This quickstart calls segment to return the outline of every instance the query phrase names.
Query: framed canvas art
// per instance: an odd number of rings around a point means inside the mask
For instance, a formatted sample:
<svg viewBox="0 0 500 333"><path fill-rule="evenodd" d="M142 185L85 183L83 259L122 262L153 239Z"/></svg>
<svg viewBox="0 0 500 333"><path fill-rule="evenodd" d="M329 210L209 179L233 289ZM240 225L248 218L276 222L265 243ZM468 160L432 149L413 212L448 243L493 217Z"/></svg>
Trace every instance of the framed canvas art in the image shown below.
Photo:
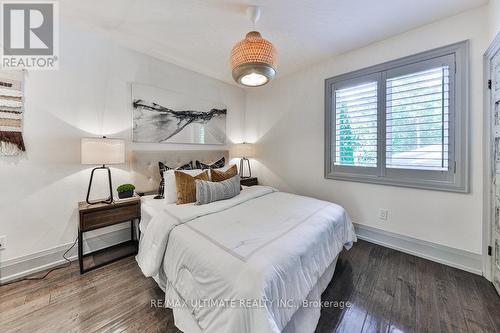
<svg viewBox="0 0 500 333"><path fill-rule="evenodd" d="M172 91L141 84L132 84L133 122L133 142L161 143L204 144L226 144L226 123L227 107L221 103L206 100Z"/></svg>

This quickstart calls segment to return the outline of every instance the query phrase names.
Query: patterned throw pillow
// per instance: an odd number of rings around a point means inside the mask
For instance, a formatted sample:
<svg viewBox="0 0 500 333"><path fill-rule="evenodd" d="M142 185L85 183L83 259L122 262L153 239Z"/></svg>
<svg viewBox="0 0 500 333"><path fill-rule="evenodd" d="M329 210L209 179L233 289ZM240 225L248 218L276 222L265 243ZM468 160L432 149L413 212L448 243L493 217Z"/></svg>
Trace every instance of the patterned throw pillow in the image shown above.
<svg viewBox="0 0 500 333"><path fill-rule="evenodd" d="M225 171L224 171L213 169L210 170L211 174L211 181L216 182L220 182L233 177L238 174L236 165L232 165Z"/></svg>
<svg viewBox="0 0 500 333"><path fill-rule="evenodd" d="M194 177L186 173L179 171L175 171L176 189L177 194L177 198L176 205L182 204L191 203L196 201L196 186L195 181L196 179L209 181L209 175L207 170Z"/></svg>
<svg viewBox="0 0 500 333"><path fill-rule="evenodd" d="M193 168L193 164L191 160L190 162L186 164L176 168L171 168L162 162L158 162L159 167L160 177L161 178L158 190L158 194L153 198L155 199L164 199L165 186L165 182L164 175L165 171L174 169L175 170L192 170Z"/></svg>
<svg viewBox="0 0 500 333"><path fill-rule="evenodd" d="M205 170L206 169L214 169L221 168L225 166L225 159L223 156L222 158L216 161L211 164L206 164L197 160L196 161L196 168Z"/></svg>
<svg viewBox="0 0 500 333"><path fill-rule="evenodd" d="M236 196L240 193L240 177L241 176L237 175L233 177L220 182L215 182L200 180L195 180L196 186L196 205L202 205L221 200L229 199Z"/></svg>

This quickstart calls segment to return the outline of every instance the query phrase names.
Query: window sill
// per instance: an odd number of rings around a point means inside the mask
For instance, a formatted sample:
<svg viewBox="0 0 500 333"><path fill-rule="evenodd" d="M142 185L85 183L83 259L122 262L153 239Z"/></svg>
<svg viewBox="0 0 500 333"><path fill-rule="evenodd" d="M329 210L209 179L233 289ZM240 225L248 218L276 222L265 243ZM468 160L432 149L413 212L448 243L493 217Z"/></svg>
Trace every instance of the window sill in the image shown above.
<svg viewBox="0 0 500 333"><path fill-rule="evenodd" d="M427 181L406 179L394 179L368 175L351 175L347 174L343 175L335 174L330 174L326 173L324 178L334 180L346 181L371 184L401 187L407 188L429 190L449 192L466 194L470 192L469 187L448 182L436 181Z"/></svg>

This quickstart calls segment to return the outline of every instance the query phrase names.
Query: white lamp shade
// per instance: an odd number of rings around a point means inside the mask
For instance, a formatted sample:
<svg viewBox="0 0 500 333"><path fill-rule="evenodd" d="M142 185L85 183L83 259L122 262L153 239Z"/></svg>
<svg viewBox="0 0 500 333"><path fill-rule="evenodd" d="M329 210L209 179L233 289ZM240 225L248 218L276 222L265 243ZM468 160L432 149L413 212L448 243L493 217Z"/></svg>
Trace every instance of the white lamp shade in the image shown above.
<svg viewBox="0 0 500 333"><path fill-rule="evenodd" d="M253 144L243 143L241 144L237 144L232 146L231 150L232 152L232 156L238 158L242 157L249 158L255 157L256 153L255 152L255 147Z"/></svg>
<svg viewBox="0 0 500 333"><path fill-rule="evenodd" d="M125 163L125 144L124 140L120 139L98 138L81 138L81 164L103 165L116 164L121 164Z"/></svg>

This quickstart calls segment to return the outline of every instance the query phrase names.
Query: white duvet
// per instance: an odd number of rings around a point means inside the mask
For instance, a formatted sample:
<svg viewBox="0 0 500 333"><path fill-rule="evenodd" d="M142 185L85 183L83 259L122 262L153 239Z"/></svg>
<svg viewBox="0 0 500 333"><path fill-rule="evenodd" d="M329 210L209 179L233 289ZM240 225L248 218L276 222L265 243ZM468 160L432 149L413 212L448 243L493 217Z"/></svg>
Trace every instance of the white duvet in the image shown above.
<svg viewBox="0 0 500 333"><path fill-rule="evenodd" d="M164 275L168 282L166 286L166 299L182 299L202 332L275 333L282 332L294 314L344 247L349 248L356 239L353 226L345 210L336 204L277 191L269 187L255 186L244 190L234 198L201 206L189 205L166 205L149 222L141 239L137 260L145 276Z"/></svg>

